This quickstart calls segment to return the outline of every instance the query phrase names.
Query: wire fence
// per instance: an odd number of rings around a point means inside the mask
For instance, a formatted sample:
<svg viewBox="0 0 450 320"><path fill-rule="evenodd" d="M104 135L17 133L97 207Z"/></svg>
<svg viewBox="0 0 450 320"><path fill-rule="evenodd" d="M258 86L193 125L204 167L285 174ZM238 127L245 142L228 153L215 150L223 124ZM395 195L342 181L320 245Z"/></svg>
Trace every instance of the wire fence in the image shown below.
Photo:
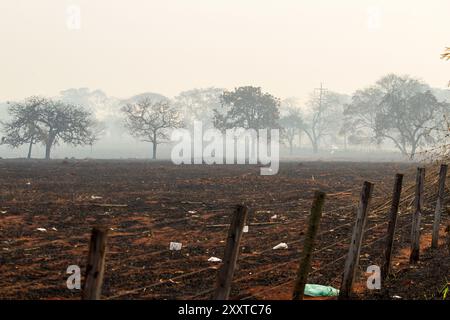
<svg viewBox="0 0 450 320"><path fill-rule="evenodd" d="M355 222L354 213L358 205L353 203L324 211L323 217L331 220L334 218L341 219L347 222L338 224L329 230L323 230L317 235L318 239L326 238L318 249L314 250L313 255L320 258L320 254L334 249L345 250L351 235L348 231L344 234L338 234L336 239L328 243L332 233L337 234L339 230L352 227ZM171 289L183 293L176 288L183 285L180 280L188 278L202 278L203 273L209 272L208 279L214 281L218 266L207 265L181 274L145 284L139 287L129 289L121 288L116 288L104 299L115 299L126 298L139 293L139 298L153 297L155 293L154 289L160 286L170 285ZM249 274L236 277L233 281L233 286L261 277L275 270L282 270L299 261L298 250L292 251L283 262L274 261L265 267L261 267L258 261L258 257L271 253L277 257L277 252L273 250L273 245L269 244L266 248L262 248L248 255L241 255L239 259L240 263L251 259L246 268L256 270ZM386 240L387 212L391 204L389 188L379 188L380 197L374 201L368 218L374 225L366 228L364 232L371 239L361 247L367 249L378 243ZM57 238L49 241L39 241L39 245L29 248L16 248L3 252L5 256L19 254L14 260L17 263L23 260L31 259L34 255L30 252L42 250L48 252L50 247L55 246L55 254L51 256L53 260L60 261L59 265L63 270L65 261L63 258L67 253L59 246L61 238ZM124 257L124 253L120 251L114 251L115 242L114 238L121 239L121 235L112 234L110 248L107 260L111 265L124 264L149 259L150 263L152 257L167 254L168 248L149 252L130 253ZM146 227L137 227L127 228L126 239L139 239L149 228L153 230L184 223L192 220L191 215L181 218L171 219L161 222L153 223ZM398 216L399 221L403 222L411 213L415 195L412 191L416 184L409 184L403 188L403 195L400 202L401 212ZM267 294L292 285L295 279L290 279L247 294L248 290L243 290L243 300L267 296ZM438 185L439 179L437 175L433 174L427 177L427 190L425 201L428 205L435 201L436 195L433 189ZM312 276L330 268L348 257L346 252L337 256L320 268L315 268L308 275ZM85 240L85 236L91 230L86 226L72 226L68 228L72 234L78 233L79 237L76 242L82 245ZM61 283L61 274L49 273L42 271L39 279L42 283ZM209 298L215 289L213 282L210 288L191 294L182 296L183 298L194 299ZM280 226L303 225L307 224L307 217L304 215L299 217L280 222ZM210 208L199 207L195 210L183 210L199 213L203 211L210 213L226 213L228 209ZM290 246L303 244L305 239L304 236L297 238L286 239ZM25 288L28 284L13 284L4 286L3 290L16 290ZM268 209L273 209L273 204L262 204L256 206L253 211ZM411 227L412 222L406 222L397 228L397 233ZM261 241L258 235L245 234L247 237L255 242ZM294 210L298 207L298 201L293 200L290 204ZM46 258L42 256L41 260L34 259L34 263L46 263ZM358 188L340 192L353 194ZM209 225L198 225L199 228L205 228ZM84 246L83 252L87 251L88 247ZM128 264L126 268L133 268ZM43 238L48 235L43 233ZM332 193L330 199L334 198ZM52 288L51 284L47 288Z"/></svg>

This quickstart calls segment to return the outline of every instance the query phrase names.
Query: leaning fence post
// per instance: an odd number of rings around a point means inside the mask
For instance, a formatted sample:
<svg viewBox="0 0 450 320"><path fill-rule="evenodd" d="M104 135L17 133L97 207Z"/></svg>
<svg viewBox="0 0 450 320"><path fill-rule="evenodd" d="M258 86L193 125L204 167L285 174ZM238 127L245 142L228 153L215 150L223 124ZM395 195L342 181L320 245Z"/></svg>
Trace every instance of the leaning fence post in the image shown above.
<svg viewBox="0 0 450 320"><path fill-rule="evenodd" d="M365 181L361 192L359 206L357 210L357 216L355 225L353 231L350 247L346 259L342 283L340 288L339 299L348 299L352 290L354 279L359 261L360 250L362 242L365 224L366 223L369 204L373 189L373 184L369 182Z"/></svg>
<svg viewBox="0 0 450 320"><path fill-rule="evenodd" d="M425 173L425 168L417 168L416 182L415 191L415 201L414 199L415 210L413 214L412 222L411 237L411 244L410 263L415 263L419 260L420 252L420 226L421 214L423 203L423 196Z"/></svg>
<svg viewBox="0 0 450 320"><path fill-rule="evenodd" d="M435 210L433 228L432 239L432 243L431 247L434 249L438 248L438 244L440 224L441 218L442 210L444 206L445 188L445 183L447 171L447 165L443 163L440 167L439 180L439 184L438 195Z"/></svg>
<svg viewBox="0 0 450 320"><path fill-rule="evenodd" d="M397 219L399 205L401 193L402 188L403 174L396 174L395 177L393 192L391 208L389 214L389 222L387 232L387 237L385 246L384 257L384 264L382 268L382 279L384 280L390 275L391 257L392 251L394 238Z"/></svg>
<svg viewBox="0 0 450 320"><path fill-rule="evenodd" d="M98 227L94 227L92 230L89 249L87 266L82 298L85 300L99 300L100 298L104 272L105 262L106 247L107 233L107 229Z"/></svg>
<svg viewBox="0 0 450 320"><path fill-rule="evenodd" d="M238 205L232 220L229 230L224 255L223 263L218 273L215 292L214 293L214 300L227 300L229 296L233 276L239 252L239 248L244 226L248 213L248 209L246 206Z"/></svg>
<svg viewBox="0 0 450 320"><path fill-rule="evenodd" d="M308 274L310 270L311 259L314 246L314 240L316 236L319 226L320 219L322 215L322 210L324 202L325 196L325 192L316 191L315 193L310 215L309 220L308 227L304 242L304 246L295 283L292 300L302 300L304 296L304 291L307 280Z"/></svg>

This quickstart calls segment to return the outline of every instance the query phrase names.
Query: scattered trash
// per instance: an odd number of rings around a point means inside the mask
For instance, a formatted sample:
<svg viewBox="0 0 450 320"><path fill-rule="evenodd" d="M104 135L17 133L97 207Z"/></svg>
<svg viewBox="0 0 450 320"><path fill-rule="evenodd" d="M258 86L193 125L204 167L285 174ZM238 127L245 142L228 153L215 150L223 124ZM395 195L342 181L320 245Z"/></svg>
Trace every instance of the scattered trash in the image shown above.
<svg viewBox="0 0 450 320"><path fill-rule="evenodd" d="M31 185L31 182L27 182L26 185Z"/></svg>
<svg viewBox="0 0 450 320"><path fill-rule="evenodd" d="M392 296L393 299L402 299L402 297L397 295Z"/></svg>
<svg viewBox="0 0 450 320"><path fill-rule="evenodd" d="M145 230L147 231L143 231L142 234L146 234L148 237L152 237L153 235L152 231L150 230Z"/></svg>
<svg viewBox="0 0 450 320"><path fill-rule="evenodd" d="M193 214L197 213L197 211L193 210L189 210L188 213Z"/></svg>
<svg viewBox="0 0 450 320"><path fill-rule="evenodd" d="M56 231L58 230L54 227L50 228L54 231Z"/></svg>
<svg viewBox="0 0 450 320"><path fill-rule="evenodd" d="M215 257L210 257L208 260L208 262L221 262L222 260L222 259Z"/></svg>
<svg viewBox="0 0 450 320"><path fill-rule="evenodd" d="M47 229L43 228L37 228L36 230L40 231L41 232L47 232Z"/></svg>
<svg viewBox="0 0 450 320"><path fill-rule="evenodd" d="M330 286L326 286L315 284L306 284L305 286L304 295L309 296L315 297L326 296L324 297L338 296L339 294L339 290L334 288Z"/></svg>
<svg viewBox="0 0 450 320"><path fill-rule="evenodd" d="M91 195L91 199L94 200L102 199L102 197L101 196Z"/></svg>
<svg viewBox="0 0 450 320"><path fill-rule="evenodd" d="M176 242L170 242L169 250L170 249L172 251L177 251L181 250L182 246L182 243Z"/></svg>
<svg viewBox="0 0 450 320"><path fill-rule="evenodd" d="M273 246L273 250L282 249L288 249L288 245L287 244L282 242L283 243L280 243L274 247Z"/></svg>
<svg viewBox="0 0 450 320"><path fill-rule="evenodd" d="M249 229L249 226L247 225L243 227L243 233L248 233Z"/></svg>
<svg viewBox="0 0 450 320"><path fill-rule="evenodd" d="M277 219L278 217L278 215L274 214L276 215L271 216L270 219Z"/></svg>
<svg viewBox="0 0 450 320"><path fill-rule="evenodd" d="M6 211L0 211L1 214L6 214L8 212Z"/></svg>

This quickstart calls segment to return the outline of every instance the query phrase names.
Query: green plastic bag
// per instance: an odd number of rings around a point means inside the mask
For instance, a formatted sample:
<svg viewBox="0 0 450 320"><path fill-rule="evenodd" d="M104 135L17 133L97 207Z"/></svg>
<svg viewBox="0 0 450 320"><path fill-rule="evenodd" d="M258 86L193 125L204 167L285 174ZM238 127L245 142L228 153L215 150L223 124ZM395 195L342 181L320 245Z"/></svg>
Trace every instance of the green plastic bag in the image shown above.
<svg viewBox="0 0 450 320"><path fill-rule="evenodd" d="M306 284L305 286L304 295L308 296L317 297L326 296L324 297L338 296L340 291L330 286L326 286L315 284Z"/></svg>

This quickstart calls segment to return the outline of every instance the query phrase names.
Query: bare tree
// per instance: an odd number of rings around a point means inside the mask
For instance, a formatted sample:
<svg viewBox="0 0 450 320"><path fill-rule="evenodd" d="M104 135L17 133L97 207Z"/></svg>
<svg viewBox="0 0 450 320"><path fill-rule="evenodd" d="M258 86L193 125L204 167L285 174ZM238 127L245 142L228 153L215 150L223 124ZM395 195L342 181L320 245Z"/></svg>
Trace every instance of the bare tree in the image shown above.
<svg viewBox="0 0 450 320"><path fill-rule="evenodd" d="M126 117L125 121L125 125L132 136L139 138L143 141L152 143L153 149L152 158L156 160L157 145L169 141L169 129L182 127L179 113L167 100L153 101L149 98L145 98L133 104L128 104L121 108L123 113L124 111Z"/></svg>
<svg viewBox="0 0 450 320"><path fill-rule="evenodd" d="M335 126L339 125L339 121L341 116L339 95L333 92L327 91L321 89L319 94L311 94L310 98L306 105L309 107L309 113L305 120L305 125L303 129L311 142L314 154L318 152L320 144L324 137L329 135L334 131L338 131Z"/></svg>
<svg viewBox="0 0 450 320"><path fill-rule="evenodd" d="M280 121L281 129L281 136L283 140L288 143L289 148L289 152L291 156L293 152L294 140L297 135L301 134L301 130L304 130L305 124L301 114L300 110L296 108L288 108L285 115L281 117Z"/></svg>

